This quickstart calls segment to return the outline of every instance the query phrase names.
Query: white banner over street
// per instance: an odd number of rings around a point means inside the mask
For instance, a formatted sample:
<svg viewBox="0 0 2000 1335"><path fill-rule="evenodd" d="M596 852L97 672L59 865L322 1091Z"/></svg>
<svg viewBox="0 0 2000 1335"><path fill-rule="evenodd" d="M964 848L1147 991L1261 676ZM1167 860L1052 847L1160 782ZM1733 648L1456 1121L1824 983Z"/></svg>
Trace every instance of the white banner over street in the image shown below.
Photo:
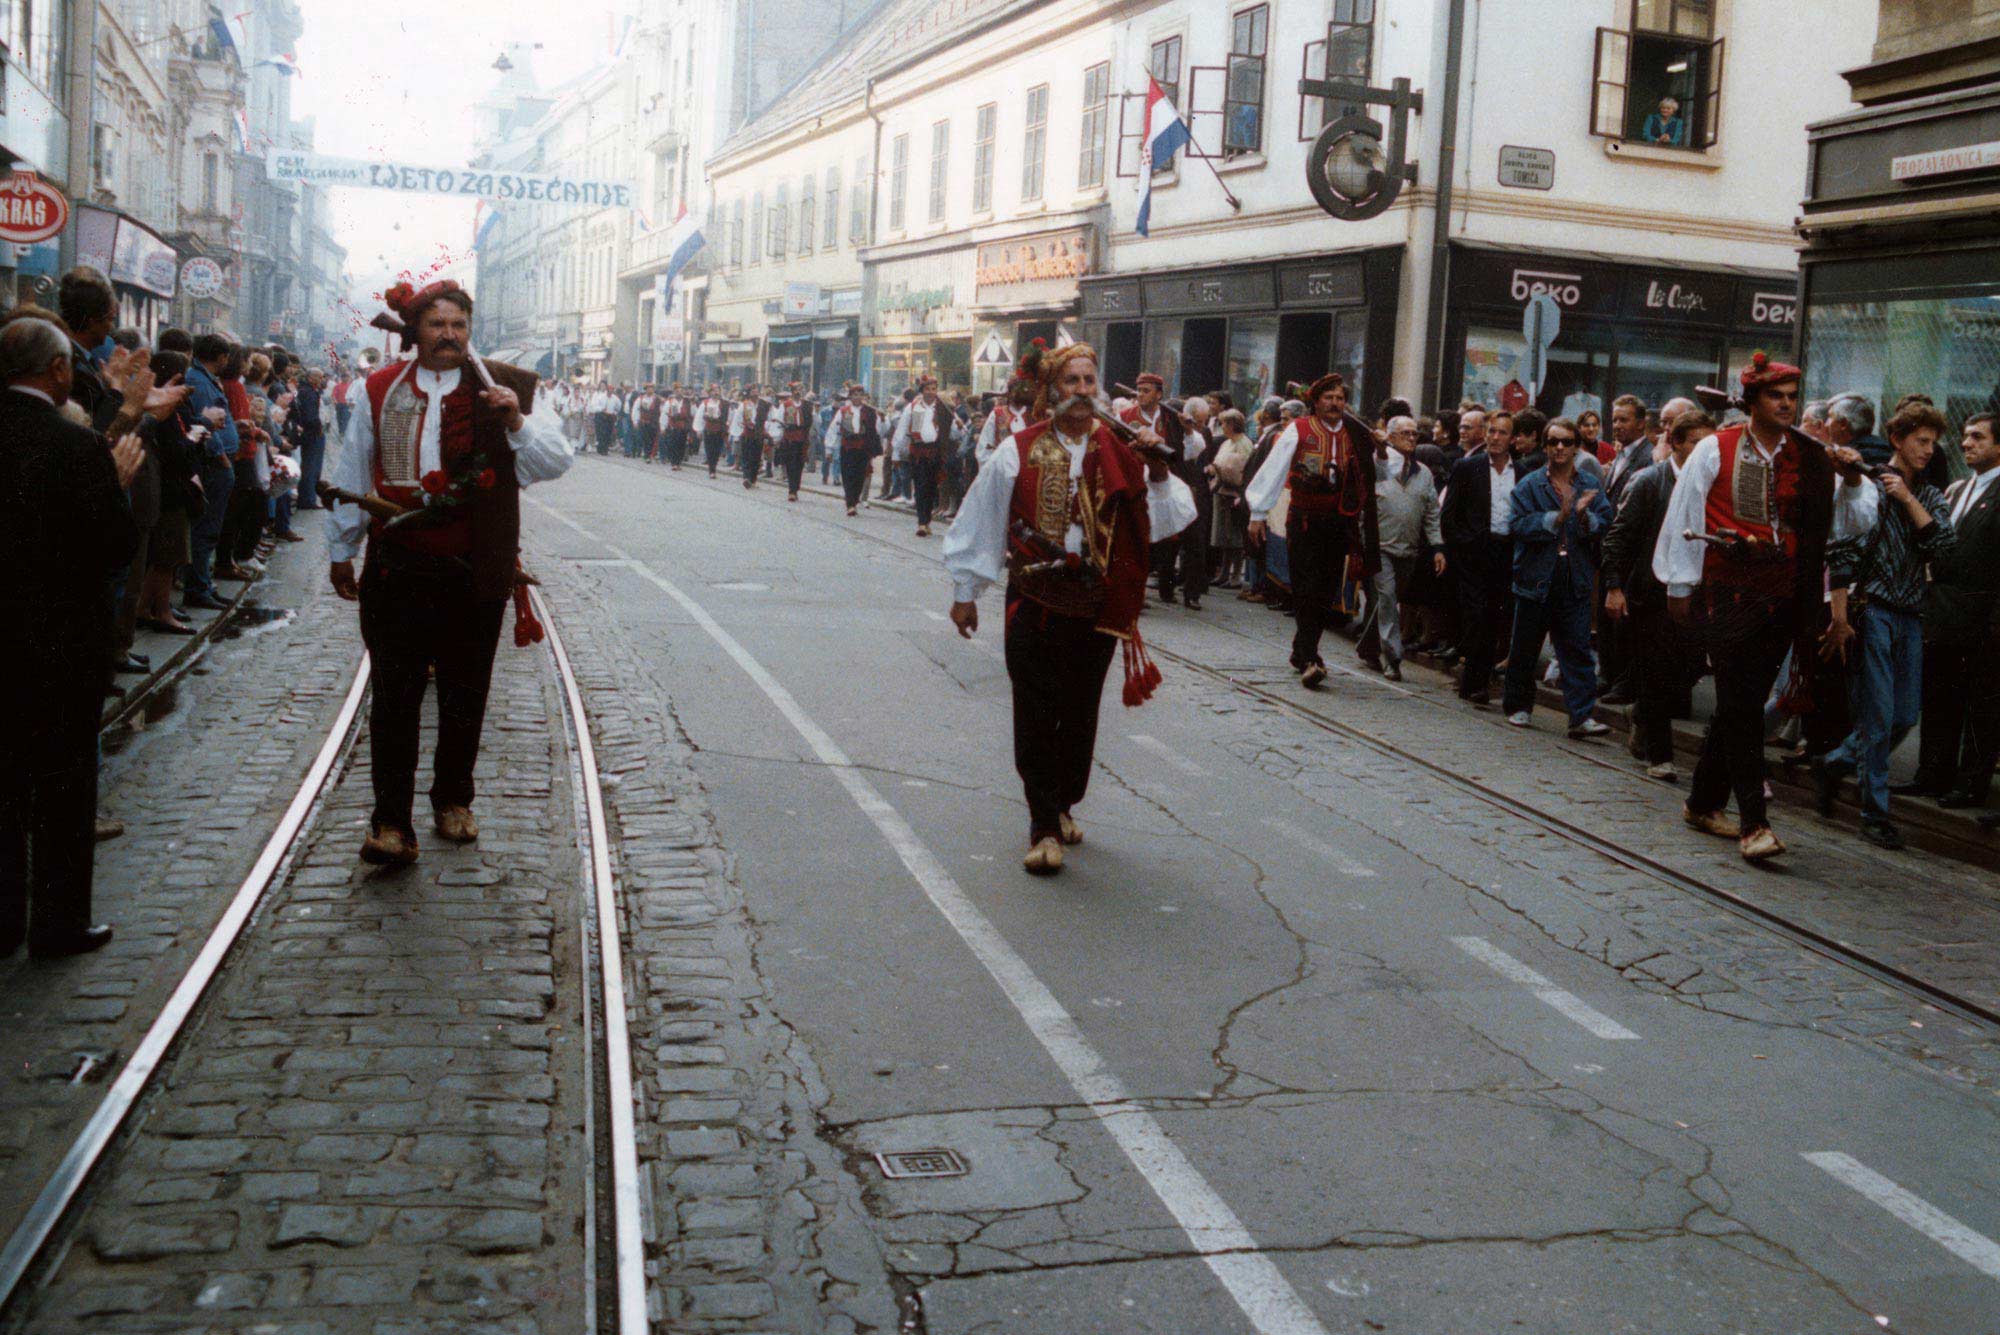
<svg viewBox="0 0 2000 1335"><path fill-rule="evenodd" d="M631 207L634 195L630 182L560 175L537 175L498 170L349 158L305 152L282 151L269 154L266 171L271 180L475 199L572 205L582 207Z"/></svg>

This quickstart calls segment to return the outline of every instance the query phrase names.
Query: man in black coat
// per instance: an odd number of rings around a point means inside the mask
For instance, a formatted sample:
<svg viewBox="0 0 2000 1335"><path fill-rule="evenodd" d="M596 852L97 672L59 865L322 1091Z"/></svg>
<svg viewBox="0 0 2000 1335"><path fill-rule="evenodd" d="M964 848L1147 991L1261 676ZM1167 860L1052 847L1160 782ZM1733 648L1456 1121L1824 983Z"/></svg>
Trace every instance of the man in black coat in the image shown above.
<svg viewBox="0 0 2000 1335"><path fill-rule="evenodd" d="M0 768L0 957L26 941L36 958L62 957L97 949L111 939L110 927L89 925L97 780L97 730L114 634L107 601L111 578L130 561L138 537L124 493L146 455L138 435L123 435L112 449L101 435L63 415L73 379L72 343L65 331L41 319L19 319L0 333L0 532L0 566L9 572L0 601L0 655L8 664L3 695L12 744L9 762ZM141 402L148 402L152 376L134 379Z"/></svg>
<svg viewBox="0 0 2000 1335"><path fill-rule="evenodd" d="M1460 609L1460 652L1465 663L1458 690L1460 698L1480 706L1490 704L1490 683L1497 637L1511 627L1514 542L1511 533L1511 496L1518 478L1526 475L1512 457L1511 415L1502 413L1488 419L1483 449L1458 461L1452 469L1440 517L1450 567L1456 570Z"/></svg>
<svg viewBox="0 0 2000 1335"><path fill-rule="evenodd" d="M1937 796L1946 807L1984 807L2000 750L2000 692L1990 680L2000 645L2000 440L1996 440L1996 415L1983 412L1968 419L1963 427L1962 454L1974 474L1953 484L1946 493L1947 512L1957 541L1933 567L1922 616L1924 663L1919 770L1912 790Z"/></svg>

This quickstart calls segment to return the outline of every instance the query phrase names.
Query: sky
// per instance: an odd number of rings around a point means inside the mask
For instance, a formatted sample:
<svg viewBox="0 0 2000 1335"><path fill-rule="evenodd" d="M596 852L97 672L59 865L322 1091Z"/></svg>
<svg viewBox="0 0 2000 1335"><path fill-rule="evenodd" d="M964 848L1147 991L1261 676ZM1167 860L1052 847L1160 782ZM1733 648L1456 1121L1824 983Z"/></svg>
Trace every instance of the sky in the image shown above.
<svg viewBox="0 0 2000 1335"><path fill-rule="evenodd" d="M552 87L590 68L610 54L614 10L630 7L589 0L442 0L407 6L368 6L333 0L300 0L306 28L295 50L300 73L292 88L294 118L316 117L316 151L336 155L459 167L471 156L475 128L473 106L500 76L490 67L507 40L540 43L533 70L542 87ZM349 270L368 293L402 270L430 270L464 280L469 276L473 201L337 188L329 193L335 237L349 249Z"/></svg>

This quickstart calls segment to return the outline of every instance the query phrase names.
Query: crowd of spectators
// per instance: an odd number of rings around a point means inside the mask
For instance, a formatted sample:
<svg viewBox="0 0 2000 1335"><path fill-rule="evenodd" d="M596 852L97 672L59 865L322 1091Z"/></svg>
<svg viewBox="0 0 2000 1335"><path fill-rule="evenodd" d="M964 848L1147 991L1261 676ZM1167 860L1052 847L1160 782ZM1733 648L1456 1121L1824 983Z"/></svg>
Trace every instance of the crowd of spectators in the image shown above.
<svg viewBox="0 0 2000 1335"><path fill-rule="evenodd" d="M91 844L123 833L122 824L96 814L98 732L107 697L123 694L119 677L148 677L158 665L135 647L140 630L183 638L229 607L217 582L244 584L260 576L279 543L300 541L292 516L309 508L325 449L326 376L281 347L246 348L221 335L163 327L148 346L138 330L118 327L118 294L102 273L80 266L59 280L54 309L22 304L0 319L0 432L0 528L11 545L4 607L9 712L24 741L0 788L0 958L26 942L37 956L59 956L102 946L111 929L89 924Z"/></svg>

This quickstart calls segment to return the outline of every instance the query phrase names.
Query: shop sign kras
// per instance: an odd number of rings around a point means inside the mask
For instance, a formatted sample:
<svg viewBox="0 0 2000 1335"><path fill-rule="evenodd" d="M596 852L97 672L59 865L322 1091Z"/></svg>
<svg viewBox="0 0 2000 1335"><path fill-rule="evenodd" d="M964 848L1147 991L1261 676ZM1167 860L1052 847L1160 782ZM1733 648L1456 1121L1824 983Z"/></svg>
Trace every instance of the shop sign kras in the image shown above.
<svg viewBox="0 0 2000 1335"><path fill-rule="evenodd" d="M1041 300L1064 301L1076 299L1077 280L1094 272L1094 229L1087 225L1060 231L984 243L977 250L975 273L976 300L983 306Z"/></svg>

